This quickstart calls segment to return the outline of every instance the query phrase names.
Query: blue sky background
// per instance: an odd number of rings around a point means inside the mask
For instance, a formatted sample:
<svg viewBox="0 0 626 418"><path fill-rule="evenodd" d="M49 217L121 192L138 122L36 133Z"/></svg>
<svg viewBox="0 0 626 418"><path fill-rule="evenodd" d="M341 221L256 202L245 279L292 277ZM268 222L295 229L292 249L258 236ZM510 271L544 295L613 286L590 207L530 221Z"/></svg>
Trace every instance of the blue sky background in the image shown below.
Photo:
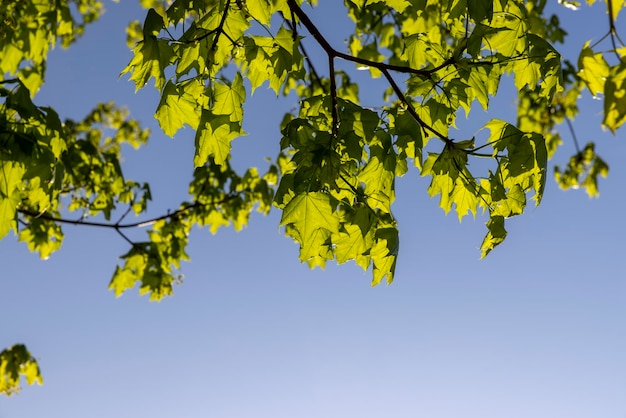
<svg viewBox="0 0 626 418"><path fill-rule="evenodd" d="M543 204L508 222L509 238L483 261L478 248L485 232L483 216L459 224L456 215L446 217L425 191L429 183L414 170L399 180L395 210L401 230L401 250L394 284L370 288L370 274L351 264L312 271L297 261L297 247L277 228L281 213L274 211L269 217L253 216L249 226L240 233L224 228L215 237L205 230L193 231L188 250L193 262L183 264L184 284L175 288L175 295L156 304L132 291L117 299L106 289L118 257L127 251L127 244L111 231L65 226L66 240L61 251L43 262L10 235L0 242L2 273L0 284L0 347L24 341L39 360L45 378L43 387L27 387L17 396L0 399L0 418L62 417L66 418L187 417L298 417L559 418L626 417L626 272L624 198L626 148L623 129L615 137L600 130L602 103L584 97L581 116L574 125L580 142L597 141L597 152L609 162L612 172L600 183L601 199L590 200L583 191L562 192L549 179ZM63 117L82 118L96 101L116 100L154 130L150 144L141 151L125 150L126 177L152 183L154 216L184 200L192 170L193 132L186 128L174 140L162 136L152 115L158 102L158 92L151 86L135 94L133 83L116 77L130 58L123 30L130 19L143 20L145 13L131 0L120 3L105 2L107 13L69 50L54 50L48 62L47 83L37 97L38 104L54 106ZM235 165L263 164L263 157L278 153L278 124L284 112L298 105L293 97L279 101L262 87L247 101L245 129L250 135L235 142ZM575 12L556 6L570 35L570 46L561 49L572 62L586 39L599 39L608 27L602 4ZM497 117L514 121L514 100L505 87L488 114L477 109L461 127L468 138L487 119ZM350 25L334 2L326 2L312 18L338 47ZM554 162L565 164L574 149L565 131L565 143ZM363 84L363 104L379 106L374 87ZM309 38L306 47L316 53Z"/></svg>

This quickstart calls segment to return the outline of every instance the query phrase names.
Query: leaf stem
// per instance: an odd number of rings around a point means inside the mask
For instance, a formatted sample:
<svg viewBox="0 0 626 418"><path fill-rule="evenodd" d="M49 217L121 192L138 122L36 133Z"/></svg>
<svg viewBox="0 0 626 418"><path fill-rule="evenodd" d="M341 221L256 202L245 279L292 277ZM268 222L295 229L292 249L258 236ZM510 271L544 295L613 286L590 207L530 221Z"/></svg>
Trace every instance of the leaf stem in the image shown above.
<svg viewBox="0 0 626 418"><path fill-rule="evenodd" d="M580 154L580 148L575 131L571 122L569 118L565 116L565 121L567 125L573 140L577 153Z"/></svg>

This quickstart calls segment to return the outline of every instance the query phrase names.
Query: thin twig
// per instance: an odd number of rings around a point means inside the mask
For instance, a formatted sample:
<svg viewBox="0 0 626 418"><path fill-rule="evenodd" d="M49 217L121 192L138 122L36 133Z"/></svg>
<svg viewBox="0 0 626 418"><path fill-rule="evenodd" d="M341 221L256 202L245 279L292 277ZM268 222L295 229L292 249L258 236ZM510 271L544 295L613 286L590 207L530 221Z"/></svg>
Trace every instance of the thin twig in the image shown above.
<svg viewBox="0 0 626 418"><path fill-rule="evenodd" d="M580 149L576 134L572 124L569 118L565 116L565 121L568 126L571 135L576 149L577 153L581 153Z"/></svg>
<svg viewBox="0 0 626 418"><path fill-rule="evenodd" d="M410 115L416 120L423 130L430 132L447 144L452 143L451 139L445 135L439 132L429 125L418 115L416 111L412 105L408 100L395 81L387 69L380 70L381 71L400 100L405 104Z"/></svg>
<svg viewBox="0 0 626 418"><path fill-rule="evenodd" d="M128 208L127 209L124 213L118 220L116 223L116 225L120 225L121 223L130 212L132 209L132 204L129 204Z"/></svg>
<svg viewBox="0 0 626 418"><path fill-rule="evenodd" d="M218 27L214 30L217 32L213 40L210 50L214 53L216 52L217 48L217 44L220 36L223 32L224 25L226 21L229 9L230 4L230 0L227 0L225 5L225 9L219 24L218 23Z"/></svg>

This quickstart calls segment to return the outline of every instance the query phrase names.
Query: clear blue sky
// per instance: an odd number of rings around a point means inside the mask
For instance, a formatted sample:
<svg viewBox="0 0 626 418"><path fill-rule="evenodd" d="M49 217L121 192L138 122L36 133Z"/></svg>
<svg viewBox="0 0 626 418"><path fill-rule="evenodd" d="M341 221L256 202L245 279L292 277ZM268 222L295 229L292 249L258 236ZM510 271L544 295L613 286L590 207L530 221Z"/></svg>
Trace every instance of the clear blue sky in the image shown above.
<svg viewBox="0 0 626 418"><path fill-rule="evenodd" d="M485 218L458 223L455 214L447 217L425 193L428 181L413 171L399 181L395 211L401 228L401 250L394 284L370 288L370 275L351 264L311 271L297 261L297 246L279 232L279 211L266 218L257 215L240 234L226 228L213 237L206 229L193 231L189 251L193 262L184 264L185 281L169 299L153 304L133 290L117 299L106 289L118 256L127 251L127 244L110 231L65 227L66 241L61 251L43 262L10 236L0 242L1 275L0 288L0 347L23 341L38 358L44 374L44 387L28 387L12 398L0 398L0 418L105 418L288 417L569 418L626 417L626 222L623 215L626 175L624 129L615 137L600 130L601 102L584 98L584 112L575 125L580 141L597 140L597 152L611 164L610 177L601 181L601 199L589 200L583 191L561 192L550 179L542 206L508 222L509 238L483 261L479 258ZM37 98L38 104L53 105L63 117L81 118L96 101L115 100L128 106L155 134L144 151L127 150L125 166L128 178L153 182L154 215L186 199L186 187L192 171L193 132L186 128L174 140L163 137L152 117L159 96L151 86L134 95L134 84L116 77L130 58L123 31L129 19L143 20L144 12L131 0L122 3L105 2L107 12L70 50L54 50L49 59L47 83ZM250 100L246 112L248 136L236 141L235 164L263 164L263 157L277 154L278 123L284 111L297 105L292 99L277 101L272 93L260 88ZM573 45L564 51L572 61L585 40L600 38L607 27L601 4L575 12L559 8ZM336 28L349 28L328 1L324 12L312 15L325 34L334 34L337 47L343 38ZM477 110L467 130L492 117L513 120L514 100L505 90L489 115ZM566 144L556 158L563 165L574 148L564 132ZM364 104L376 105L375 98L364 94Z"/></svg>

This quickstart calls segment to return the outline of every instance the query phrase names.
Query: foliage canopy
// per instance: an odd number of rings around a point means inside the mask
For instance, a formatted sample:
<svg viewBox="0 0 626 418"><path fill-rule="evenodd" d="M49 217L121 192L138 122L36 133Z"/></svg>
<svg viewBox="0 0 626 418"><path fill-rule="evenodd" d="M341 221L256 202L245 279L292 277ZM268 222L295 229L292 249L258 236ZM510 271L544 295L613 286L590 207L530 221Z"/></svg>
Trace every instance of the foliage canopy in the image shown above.
<svg viewBox="0 0 626 418"><path fill-rule="evenodd" d="M505 220L524 212L529 198L540 204L547 178L547 163L561 144L560 123L570 129L577 151L564 168L555 168L555 179L562 188L583 186L591 197L598 195L598 176L607 176L608 166L595 152L593 142L579 147L571 123L578 113L577 101L585 91L604 100L603 126L615 133L626 121L626 49L614 24L625 1L606 0L608 30L600 42L584 44L576 64L562 59L557 46L567 39L556 15L545 14L546 0L436 0L345 0L345 11L355 24L345 50L336 49L312 20L316 0L141 0L147 11L144 23L131 22L127 38L134 54L123 72L139 90L152 83L161 94L155 115L163 132L172 137L185 125L195 130L194 174L189 186L189 200L165 215L130 223L127 214L144 215L151 197L149 184L126 179L119 161L124 143L141 148L150 134L113 103L99 103L82 121L63 120L55 109L36 104L35 96L45 79L46 55L57 43L68 48L104 10L96 0L61 0L54 2L11 0L3 2L0 30L0 194L0 239L12 232L45 259L62 246L64 223L111 228L130 245L109 285L117 296L139 284L139 291L155 301L172 293L192 225L207 226L213 234L224 226L244 227L253 211L268 213L273 206L283 212L280 222L286 234L299 244L301 261L314 268L334 259L340 264L350 260L373 273L372 285L393 280L399 245L398 228L392 212L395 179L405 174L411 165L430 181L428 192L447 214L454 209L460 221L467 214L485 213L487 230L481 248L483 258L506 238ZM298 95L300 108L282 118L279 154L263 174L254 166L239 174L230 165L232 141L242 135L246 97L264 85L279 95ZM490 120L478 138L453 129L461 110L466 116L478 106L486 110L506 77L512 78L517 92L517 121ZM10 394L18 390L20 374L30 383L42 382L37 363L22 344L0 352L0 393ZM348 72L334 67L340 59L384 81L387 87L377 109L359 105L359 87ZM145 241L133 242L123 231L149 226ZM315 63L306 48L317 43L328 59ZM578 2L559 0L564 7L578 7Z"/></svg>

